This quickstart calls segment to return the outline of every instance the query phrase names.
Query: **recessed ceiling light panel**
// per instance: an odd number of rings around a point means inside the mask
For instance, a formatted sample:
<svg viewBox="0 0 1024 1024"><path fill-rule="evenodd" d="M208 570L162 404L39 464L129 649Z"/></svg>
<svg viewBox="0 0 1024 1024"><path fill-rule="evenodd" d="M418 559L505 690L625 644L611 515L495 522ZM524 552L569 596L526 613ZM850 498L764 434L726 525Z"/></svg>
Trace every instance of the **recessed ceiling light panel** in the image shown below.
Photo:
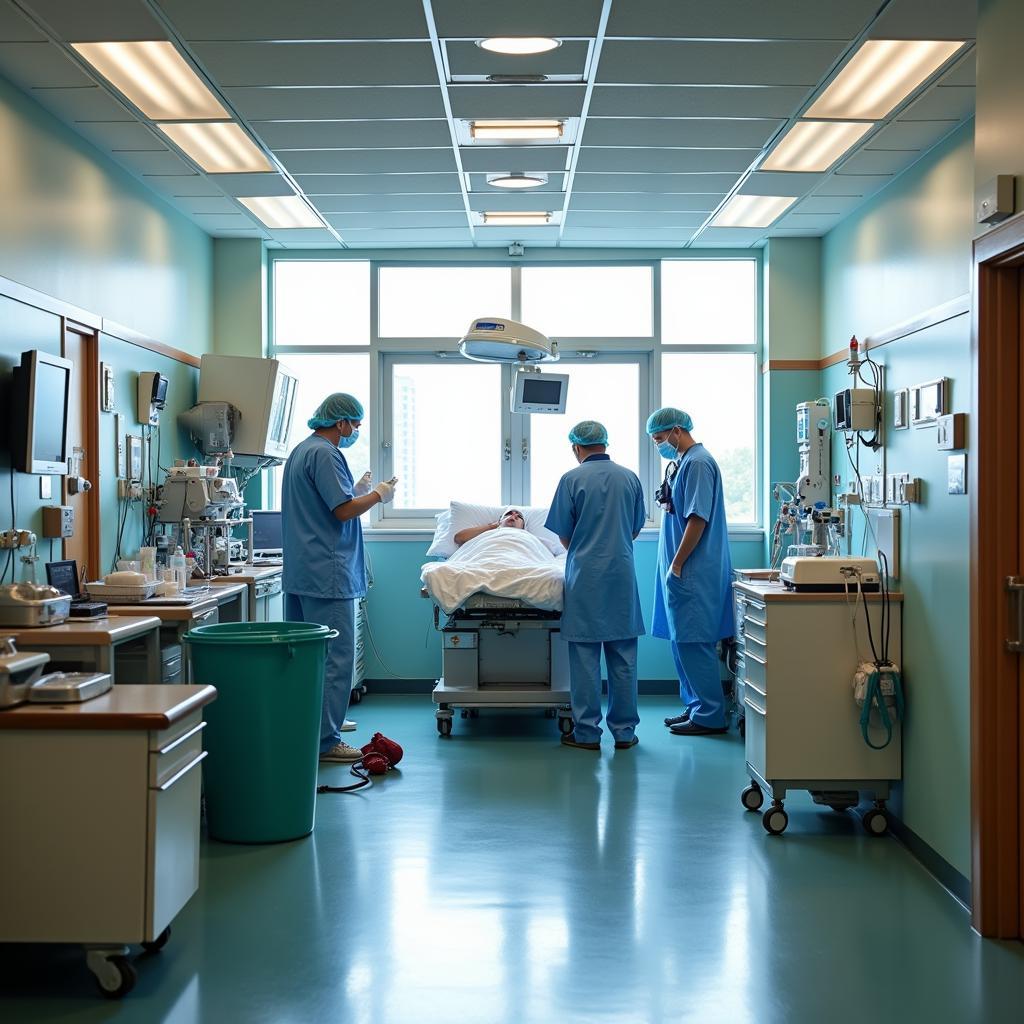
<svg viewBox="0 0 1024 1024"><path fill-rule="evenodd" d="M517 142L561 139L564 128L562 120L472 120L470 124L470 135L474 141L512 141Z"/></svg>
<svg viewBox="0 0 1024 1024"><path fill-rule="evenodd" d="M724 206L710 224L714 227L766 227L770 225L795 202L797 197L787 197L744 195L739 194L732 197Z"/></svg>
<svg viewBox="0 0 1024 1024"><path fill-rule="evenodd" d="M490 37L479 41L478 45L485 50L499 54L516 56L538 54L551 51L561 45L561 40L549 37L527 37Z"/></svg>
<svg viewBox="0 0 1024 1024"><path fill-rule="evenodd" d="M198 122L186 123L157 124L158 128L205 171L209 173L250 173L272 171L272 166L266 157L239 126L232 122Z"/></svg>
<svg viewBox="0 0 1024 1024"><path fill-rule="evenodd" d="M832 121L798 121L786 134L759 168L764 171L797 172L825 172L867 133L874 127L872 123Z"/></svg>
<svg viewBox="0 0 1024 1024"><path fill-rule="evenodd" d="M513 172L506 174L494 174L486 176L488 185L505 189L525 189L537 187L547 184L549 177L545 174L526 174L522 172Z"/></svg>
<svg viewBox="0 0 1024 1024"><path fill-rule="evenodd" d="M239 201L251 211L263 224L272 229L317 228L324 227L323 222L299 196L289 196L259 197L239 197Z"/></svg>
<svg viewBox="0 0 1024 1024"><path fill-rule="evenodd" d="M72 48L147 117L157 120L189 120L226 119L229 114L171 42L164 41L73 43Z"/></svg>
<svg viewBox="0 0 1024 1024"><path fill-rule="evenodd" d="M866 41L806 112L808 118L875 120L884 118L903 100L966 44L961 41L891 40L873 39Z"/></svg>
<svg viewBox="0 0 1024 1024"><path fill-rule="evenodd" d="M547 225L551 220L552 215L550 211L535 211L523 212L501 211L486 211L482 213L483 226L526 226Z"/></svg>

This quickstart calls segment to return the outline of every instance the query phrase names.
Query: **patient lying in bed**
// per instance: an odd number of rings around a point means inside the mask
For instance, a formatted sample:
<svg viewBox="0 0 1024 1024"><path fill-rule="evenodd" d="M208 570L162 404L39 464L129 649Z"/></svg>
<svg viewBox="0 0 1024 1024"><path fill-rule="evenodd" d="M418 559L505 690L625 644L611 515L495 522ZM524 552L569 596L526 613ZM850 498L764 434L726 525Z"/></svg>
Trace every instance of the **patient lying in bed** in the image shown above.
<svg viewBox="0 0 1024 1024"><path fill-rule="evenodd" d="M538 537L522 528L513 528L510 523L477 529L470 539L455 536L460 548L445 562L428 563L422 567L421 579L429 594L447 614L451 614L472 594L483 592L494 596L523 600L536 607L547 610L562 610L565 557L556 557Z"/></svg>

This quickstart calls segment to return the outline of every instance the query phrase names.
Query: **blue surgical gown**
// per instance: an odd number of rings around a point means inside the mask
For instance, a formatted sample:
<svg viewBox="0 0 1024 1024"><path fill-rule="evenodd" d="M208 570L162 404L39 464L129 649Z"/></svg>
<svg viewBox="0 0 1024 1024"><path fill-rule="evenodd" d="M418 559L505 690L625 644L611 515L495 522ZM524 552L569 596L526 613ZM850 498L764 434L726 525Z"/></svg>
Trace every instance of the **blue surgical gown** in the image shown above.
<svg viewBox="0 0 1024 1024"><path fill-rule="evenodd" d="M633 537L647 521L640 481L633 472L612 462L607 455L595 454L561 477L545 525L560 537L570 540L566 562L564 608L561 624L562 639L572 642L588 643L636 638L645 632L634 567Z"/></svg>
<svg viewBox="0 0 1024 1024"><path fill-rule="evenodd" d="M366 596L366 584L362 530L358 517L342 522L335 517L334 510L354 497L353 479L344 455L337 447L320 435L313 434L294 448L285 465L282 486L283 586L284 593L321 598L354 598Z"/></svg>
<svg viewBox="0 0 1024 1024"><path fill-rule="evenodd" d="M652 635L679 643L713 643L734 634L732 599L732 571L721 474L718 465L701 444L695 444L683 454L671 490L674 513L664 512L659 536L658 573L655 589ZM685 562L680 578L669 572L688 520L693 514L707 523L700 540Z"/></svg>

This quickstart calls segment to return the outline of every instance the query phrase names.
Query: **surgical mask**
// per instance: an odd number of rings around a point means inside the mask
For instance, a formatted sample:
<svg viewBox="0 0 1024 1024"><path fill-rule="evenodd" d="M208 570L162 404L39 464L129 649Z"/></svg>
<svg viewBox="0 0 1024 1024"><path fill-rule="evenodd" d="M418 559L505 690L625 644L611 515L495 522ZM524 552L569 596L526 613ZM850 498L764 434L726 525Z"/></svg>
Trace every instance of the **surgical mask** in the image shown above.
<svg viewBox="0 0 1024 1024"><path fill-rule="evenodd" d="M355 444L359 437L359 429L357 428L348 436L340 436L338 443L338 447L341 449L345 449L350 447Z"/></svg>
<svg viewBox="0 0 1024 1024"><path fill-rule="evenodd" d="M660 455L666 459L673 460L678 457L678 450L667 439L657 445L657 449Z"/></svg>

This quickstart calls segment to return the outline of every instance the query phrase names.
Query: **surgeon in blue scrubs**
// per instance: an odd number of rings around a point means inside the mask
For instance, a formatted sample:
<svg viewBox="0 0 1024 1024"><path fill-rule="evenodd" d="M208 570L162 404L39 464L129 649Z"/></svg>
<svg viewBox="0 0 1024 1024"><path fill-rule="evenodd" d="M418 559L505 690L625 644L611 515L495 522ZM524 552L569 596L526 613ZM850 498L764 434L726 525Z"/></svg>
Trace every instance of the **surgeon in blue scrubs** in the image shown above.
<svg viewBox="0 0 1024 1024"><path fill-rule="evenodd" d="M681 713L664 721L677 735L706 735L726 732L727 721L716 642L733 636L732 575L721 473L715 460L692 436L692 418L679 408L665 407L653 412L645 427L661 456L670 461L659 499L663 512L660 534L652 635L670 640L684 708Z"/></svg>
<svg viewBox="0 0 1024 1024"><path fill-rule="evenodd" d="M355 663L355 602L367 593L360 516L379 503L394 499L394 482L381 482L371 489L367 474L356 484L342 450L357 442L364 411L360 402L349 394L335 393L326 397L307 424L314 432L294 449L285 464L282 489L283 571L284 608L286 620L320 623L338 631L337 638L329 642L325 670L320 743L320 760L350 762L360 759L361 751L340 741L349 702Z"/></svg>
<svg viewBox="0 0 1024 1024"><path fill-rule="evenodd" d="M601 693L602 686L601 657L603 647L608 677L608 703L606 721L616 749L627 749L637 744L637 637L645 633L634 567L633 544L646 519L642 487L635 473L612 462L606 452L608 436L603 424L585 420L574 427L568 437L579 466L561 477L545 523L561 540L567 551L561 637L567 641L574 730L561 738L564 745L600 751Z"/></svg>

